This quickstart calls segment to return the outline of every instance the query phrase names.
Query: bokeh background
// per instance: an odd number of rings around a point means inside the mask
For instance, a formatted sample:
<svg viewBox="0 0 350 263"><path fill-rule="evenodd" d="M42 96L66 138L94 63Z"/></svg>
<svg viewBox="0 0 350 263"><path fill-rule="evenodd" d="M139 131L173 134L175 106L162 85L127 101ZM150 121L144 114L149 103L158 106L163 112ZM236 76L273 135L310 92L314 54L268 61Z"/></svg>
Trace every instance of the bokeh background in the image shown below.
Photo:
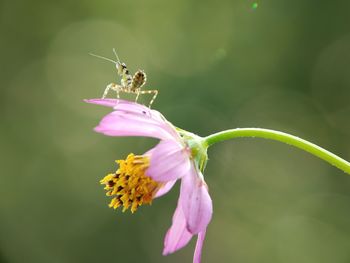
<svg viewBox="0 0 350 263"><path fill-rule="evenodd" d="M116 48L120 57L134 73L139 67L148 73L147 88L161 91L153 106L177 126L204 136L225 129L240 127L260 127L281 130L311 140L350 161L350 15L350 1L284 0L249 1L245 0L196 1L192 0L163 1L159 0L107 1L86 1L2 0L0 4L0 75L1 84L0 105L1 122L0 129L1 174L0 193L0 261L6 263L39 262L191 262L195 241L181 251L166 257L161 255L164 234L170 225L178 194L178 186L163 198L156 200L153 205L140 208L136 214L124 213L107 208L109 201L98 181L107 173L116 169L114 160L125 157L129 152L143 153L155 144L156 140L144 138L112 138L95 133L91 130L110 109L82 103L82 99L100 97L107 83L119 81L113 64L90 56L89 52L113 58L112 47ZM350 177L315 157L281 143L259 139L238 139L213 146L209 151L210 158L205 175L214 204L214 217L209 226L203 254L203 262L286 263L341 263L350 262ZM145 104L150 98L143 97Z"/></svg>

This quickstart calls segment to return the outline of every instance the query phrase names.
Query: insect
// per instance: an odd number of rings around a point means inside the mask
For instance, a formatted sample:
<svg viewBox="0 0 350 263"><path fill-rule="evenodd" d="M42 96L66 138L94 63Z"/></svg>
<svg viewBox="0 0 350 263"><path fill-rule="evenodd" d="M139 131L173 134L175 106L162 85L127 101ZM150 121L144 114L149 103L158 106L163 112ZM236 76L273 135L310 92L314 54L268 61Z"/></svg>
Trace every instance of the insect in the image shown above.
<svg viewBox="0 0 350 263"><path fill-rule="evenodd" d="M110 90L116 91L118 100L120 98L119 94L121 92L133 94L136 94L135 103L138 99L141 94L154 94L150 102L148 107L150 108L156 98L158 94L158 90L140 90L146 82L146 74L143 70L139 70L132 76L127 68L126 64L121 62L114 48L113 53L115 54L117 61L101 56L94 54L90 53L90 55L112 62L116 65L117 73L121 78L121 84L110 83L106 88L103 94L102 99L106 98Z"/></svg>

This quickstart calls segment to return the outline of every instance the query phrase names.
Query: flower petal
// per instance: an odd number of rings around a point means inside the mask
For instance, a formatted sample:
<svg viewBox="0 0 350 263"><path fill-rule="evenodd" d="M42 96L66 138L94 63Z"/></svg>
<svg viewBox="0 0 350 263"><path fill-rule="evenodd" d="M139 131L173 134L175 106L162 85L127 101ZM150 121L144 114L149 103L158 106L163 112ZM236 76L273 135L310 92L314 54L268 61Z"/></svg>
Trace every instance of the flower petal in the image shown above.
<svg viewBox="0 0 350 263"><path fill-rule="evenodd" d="M122 102L124 103L119 103L113 107L114 110L119 111L130 113L132 113L143 116L144 117L148 117L153 119L159 122L164 123L165 118L163 117L162 116L158 111L149 109L149 108L143 105L131 102Z"/></svg>
<svg viewBox="0 0 350 263"><path fill-rule="evenodd" d="M160 130L161 129L168 132L171 136L165 136L168 138L172 137L176 140L179 140L180 138L174 126L169 122L165 118L161 113L155 110L152 110L145 106L134 102L124 100L116 99L92 99L88 100L85 100L85 102L109 107L113 107L117 115L125 117L127 119L137 119L138 116L140 121L144 121L148 123L152 123L152 122L156 125L160 126ZM110 131L105 135L118 136L142 136L153 137L163 139L163 137L159 137L157 134L154 136L144 135L124 134L120 135L118 134L114 134ZM103 127L97 127L97 131L104 133ZM142 126L139 127L142 129Z"/></svg>
<svg viewBox="0 0 350 263"><path fill-rule="evenodd" d="M173 181L169 181L164 184L156 193L154 197L155 198L157 198L165 194L170 191L176 182L178 180L171 180Z"/></svg>
<svg viewBox="0 0 350 263"><path fill-rule="evenodd" d="M111 99L108 98L104 99L85 99L84 101L88 103L100 105L110 107L114 108L112 107L116 106L119 102L120 103L125 101L115 99Z"/></svg>
<svg viewBox="0 0 350 263"><path fill-rule="evenodd" d="M167 232L164 242L164 244L163 255L167 255L172 253L182 248L188 244L192 237L192 234L188 232L187 228L186 227L186 221L180 202L178 202L178 205L173 216L172 222L171 226Z"/></svg>
<svg viewBox="0 0 350 263"><path fill-rule="evenodd" d="M206 233L206 230L203 231L198 233L198 235L195 250L193 259L193 263L200 263L201 259L201 257L202 249Z"/></svg>
<svg viewBox="0 0 350 263"><path fill-rule="evenodd" d="M160 125L176 138L179 139L180 137L177 132L175 128L171 123L167 121L163 115L159 112L155 110L153 110L143 105L136 103L128 101L121 101L116 105L114 106L114 110L119 112L130 113L138 115L143 118L148 119L150 119L154 121Z"/></svg>
<svg viewBox="0 0 350 263"><path fill-rule="evenodd" d="M212 215L212 201L209 195L206 184L202 178L204 177L202 175L193 165L191 171L187 176L182 177L180 194L180 198L183 209L186 219L187 223L187 227L190 233L197 234L205 230L211 219Z"/></svg>
<svg viewBox="0 0 350 263"><path fill-rule="evenodd" d="M145 106L137 103L125 100L105 98L106 99L85 99L84 101L88 103L105 106L108 107L112 107L114 110L138 114L147 116L162 122L166 121L164 117L161 114L161 113L155 110L152 110Z"/></svg>
<svg viewBox="0 0 350 263"><path fill-rule="evenodd" d="M159 123L151 118L133 114L129 113L115 111L110 113L103 118L99 124L95 129L96 132L102 133L106 135L113 136L143 136L156 138L161 139L172 139L173 136L162 123Z"/></svg>
<svg viewBox="0 0 350 263"><path fill-rule="evenodd" d="M150 165L146 172L146 174L156 181L161 182L171 181L180 178L189 172L191 165L189 157L189 153L187 149L179 142L174 140L164 140L159 143L152 151L150 155Z"/></svg>

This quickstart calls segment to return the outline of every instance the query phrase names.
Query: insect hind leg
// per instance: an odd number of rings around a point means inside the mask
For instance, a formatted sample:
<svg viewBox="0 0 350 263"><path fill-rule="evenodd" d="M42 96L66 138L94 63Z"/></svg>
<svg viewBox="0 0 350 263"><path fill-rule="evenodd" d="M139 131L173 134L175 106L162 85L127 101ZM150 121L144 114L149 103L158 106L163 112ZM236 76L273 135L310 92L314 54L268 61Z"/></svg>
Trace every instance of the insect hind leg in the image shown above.
<svg viewBox="0 0 350 263"><path fill-rule="evenodd" d="M152 105L156 98L158 94L158 90L139 90L138 92L138 96L140 94L153 94L153 96L150 102L149 103L148 107L151 108Z"/></svg>
<svg viewBox="0 0 350 263"><path fill-rule="evenodd" d="M137 102L140 94L141 94L141 90L139 89L138 89L135 91L136 95L135 102Z"/></svg>

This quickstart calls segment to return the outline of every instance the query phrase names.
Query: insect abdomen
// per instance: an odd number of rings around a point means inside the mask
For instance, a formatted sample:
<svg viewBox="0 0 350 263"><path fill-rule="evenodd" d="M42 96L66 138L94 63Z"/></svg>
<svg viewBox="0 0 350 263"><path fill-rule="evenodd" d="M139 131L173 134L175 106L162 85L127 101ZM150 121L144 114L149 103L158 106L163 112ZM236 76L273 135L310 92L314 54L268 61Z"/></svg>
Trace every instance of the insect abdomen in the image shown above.
<svg viewBox="0 0 350 263"><path fill-rule="evenodd" d="M138 89L142 87L145 84L146 80L146 75L144 71L140 70L138 70L134 75L132 79L132 83L131 84L132 90Z"/></svg>

